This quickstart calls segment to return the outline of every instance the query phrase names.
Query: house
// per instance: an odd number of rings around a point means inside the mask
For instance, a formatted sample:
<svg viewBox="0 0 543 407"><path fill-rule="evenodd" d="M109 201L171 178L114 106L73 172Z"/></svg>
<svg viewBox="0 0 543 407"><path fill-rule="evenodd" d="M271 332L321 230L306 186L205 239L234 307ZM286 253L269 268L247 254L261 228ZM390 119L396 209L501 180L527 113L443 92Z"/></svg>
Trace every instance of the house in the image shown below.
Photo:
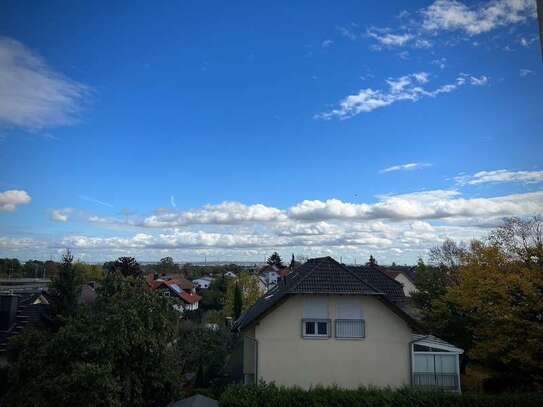
<svg viewBox="0 0 543 407"><path fill-rule="evenodd" d="M205 276L197 279L194 279L192 282L197 288L202 289L208 289L210 286L213 280L213 278L209 276Z"/></svg>
<svg viewBox="0 0 543 407"><path fill-rule="evenodd" d="M25 286L25 290L16 293L10 292L0 291L0 367L7 365L7 352L10 340L20 334L26 327L39 325L43 317L47 316L49 312L49 302L42 292L29 292Z"/></svg>
<svg viewBox="0 0 543 407"><path fill-rule="evenodd" d="M404 293L406 297L411 297L412 293L417 291L415 284L415 278L413 273L408 272L383 269L382 272L402 284Z"/></svg>
<svg viewBox="0 0 543 407"><path fill-rule="evenodd" d="M149 286L163 295L173 297L179 300L179 303L175 306L176 310L182 312L185 310L197 310L202 297L197 294L192 282L182 277L176 278L171 278L165 277L163 278L158 278L148 281Z"/></svg>
<svg viewBox="0 0 543 407"><path fill-rule="evenodd" d="M444 388L460 392L459 367L459 355L462 350L422 331L419 324L412 315L407 299L400 284L374 268L344 266L329 256L310 260L279 280L276 288L267 293L234 323L233 328L243 336L243 375L245 384L262 380L282 385L309 388L318 385L335 385L345 388L356 388L360 386L397 387L412 385Z"/></svg>
<svg viewBox="0 0 543 407"><path fill-rule="evenodd" d="M276 286L279 279L283 271L284 270L274 265L267 265L260 269L258 273L260 282L258 283L263 291L267 291L271 289Z"/></svg>

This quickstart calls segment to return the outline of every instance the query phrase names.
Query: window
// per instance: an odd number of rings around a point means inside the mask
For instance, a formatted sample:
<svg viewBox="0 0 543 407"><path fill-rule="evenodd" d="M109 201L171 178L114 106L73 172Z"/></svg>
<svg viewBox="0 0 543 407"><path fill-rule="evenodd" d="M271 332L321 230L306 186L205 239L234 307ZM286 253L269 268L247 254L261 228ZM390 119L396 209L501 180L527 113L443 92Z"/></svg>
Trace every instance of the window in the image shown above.
<svg viewBox="0 0 543 407"><path fill-rule="evenodd" d="M335 334L336 338L344 339L349 338L365 338L365 325L364 320L360 319L336 319L335 322Z"/></svg>
<svg viewBox="0 0 543 407"><path fill-rule="evenodd" d="M357 297L345 296L337 299L336 304L336 315L337 319L335 321L335 337L339 339L360 339L365 337L365 322L363 318L361 299Z"/></svg>
<svg viewBox="0 0 543 407"><path fill-rule="evenodd" d="M325 337L325 338L329 337L330 329L329 330L330 321L325 319L313 319L309 320L304 318L302 322L303 327L303 331L302 333L304 337Z"/></svg>
<svg viewBox="0 0 543 407"><path fill-rule="evenodd" d="M330 323L328 309L328 298L324 296L308 296L304 298L304 317L302 320L302 336L308 338L328 338L330 335Z"/></svg>

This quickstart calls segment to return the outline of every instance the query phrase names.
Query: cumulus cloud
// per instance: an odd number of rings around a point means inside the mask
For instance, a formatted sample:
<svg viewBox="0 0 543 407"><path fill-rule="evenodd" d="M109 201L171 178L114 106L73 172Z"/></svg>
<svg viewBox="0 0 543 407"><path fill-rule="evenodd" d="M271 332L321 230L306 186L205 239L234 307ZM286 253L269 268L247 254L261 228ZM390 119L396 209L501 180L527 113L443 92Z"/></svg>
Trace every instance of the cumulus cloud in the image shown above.
<svg viewBox="0 0 543 407"><path fill-rule="evenodd" d="M543 171L512 171L504 169L499 170L489 171L481 171L471 175L464 175L453 178L460 185L477 185L487 183L509 183L513 182L530 184L531 183L539 183L543 182Z"/></svg>
<svg viewBox="0 0 543 407"><path fill-rule="evenodd" d="M452 92L465 85L478 86L485 85L488 81L488 77L484 75L478 76L462 73L458 75L454 82L443 84L438 87L432 89L428 89L424 86L429 80L429 74L425 72L421 72L394 78L390 78L386 81L388 85L388 89L380 90L375 90L371 88L362 89L357 94L349 95L339 102L339 106L330 111L321 113L315 116L316 118L329 119L337 118L342 119L347 119L363 113L368 113L376 109L385 107L401 101L407 101L416 102L423 98L434 98L440 95Z"/></svg>
<svg viewBox="0 0 543 407"><path fill-rule="evenodd" d="M309 221L319 221L335 219L348 220L358 220L385 219L395 221L413 219L441 219L453 217L502 216L520 216L541 213L543 206L543 192L538 192L509 195L491 198L475 198L467 199L459 197L460 192L451 190L436 190L432 191L381 197L380 201L374 204L358 204L346 202L336 199L330 199L325 201L315 200L307 200L289 209L289 216L294 219Z"/></svg>
<svg viewBox="0 0 543 407"><path fill-rule="evenodd" d="M76 121L81 110L82 104L89 93L89 88L77 82L68 79L49 68L41 58L19 42L8 38L0 38L0 125L21 128L28 130L37 130L53 126L67 125Z"/></svg>
<svg viewBox="0 0 543 407"><path fill-rule="evenodd" d="M66 223L69 219L70 216L73 212L73 208L65 208L63 209L55 209L51 212L51 216L50 217L52 221Z"/></svg>
<svg viewBox="0 0 543 407"><path fill-rule="evenodd" d="M17 206L30 203L31 199L30 195L26 191L22 190L8 190L0 193L0 211L8 212L12 212L16 210Z"/></svg>
<svg viewBox="0 0 543 407"><path fill-rule="evenodd" d="M227 225L233 225L252 222L265 222L276 221L284 219L284 215L282 211L276 208L266 206L261 204L247 205L237 202L224 202L217 205L207 205L201 209L192 211L182 212L159 211L158 213L145 218L141 224L146 227L171 227L202 224Z"/></svg>
<svg viewBox="0 0 543 407"><path fill-rule="evenodd" d="M414 162L416 163L408 163L404 164L396 165L380 170L379 173L385 173L399 171L409 171L422 168L425 167L431 166L431 164L427 163L420 163Z"/></svg>

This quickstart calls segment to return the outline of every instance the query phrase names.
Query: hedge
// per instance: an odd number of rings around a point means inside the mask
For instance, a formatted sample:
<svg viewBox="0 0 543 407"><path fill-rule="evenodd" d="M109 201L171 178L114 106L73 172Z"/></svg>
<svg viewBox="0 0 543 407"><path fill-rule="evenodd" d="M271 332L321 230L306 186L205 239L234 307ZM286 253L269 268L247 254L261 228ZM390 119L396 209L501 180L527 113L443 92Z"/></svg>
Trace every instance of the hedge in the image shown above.
<svg viewBox="0 0 543 407"><path fill-rule="evenodd" d="M477 393L461 394L432 391L426 391L409 388L404 388L396 390L386 389L361 388L356 390L348 390L335 387L318 387L308 390L293 388L280 387L273 384L261 384L257 385L233 385L228 387L220 398L220 407L349 407L353 406L368 407L491 407L538 407L543 406L543 393L516 393L495 395L475 394Z"/></svg>

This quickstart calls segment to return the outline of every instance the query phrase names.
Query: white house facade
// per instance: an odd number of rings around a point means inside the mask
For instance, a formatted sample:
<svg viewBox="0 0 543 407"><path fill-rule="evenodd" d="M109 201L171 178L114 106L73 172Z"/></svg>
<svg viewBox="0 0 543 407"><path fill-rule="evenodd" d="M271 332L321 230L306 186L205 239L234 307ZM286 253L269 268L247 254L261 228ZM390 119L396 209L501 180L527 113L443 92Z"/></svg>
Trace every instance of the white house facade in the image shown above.
<svg viewBox="0 0 543 407"><path fill-rule="evenodd" d="M245 383L261 380L289 386L308 388L318 385L335 385L345 388L356 388L360 386L397 387L408 385L439 387L449 390L460 391L458 355L463 351L434 337L423 335L416 322L405 310L406 299L400 286L382 273L347 267L330 258L310 259L288 276L279 280L277 288L265 295L234 324L244 337L243 367Z"/></svg>

